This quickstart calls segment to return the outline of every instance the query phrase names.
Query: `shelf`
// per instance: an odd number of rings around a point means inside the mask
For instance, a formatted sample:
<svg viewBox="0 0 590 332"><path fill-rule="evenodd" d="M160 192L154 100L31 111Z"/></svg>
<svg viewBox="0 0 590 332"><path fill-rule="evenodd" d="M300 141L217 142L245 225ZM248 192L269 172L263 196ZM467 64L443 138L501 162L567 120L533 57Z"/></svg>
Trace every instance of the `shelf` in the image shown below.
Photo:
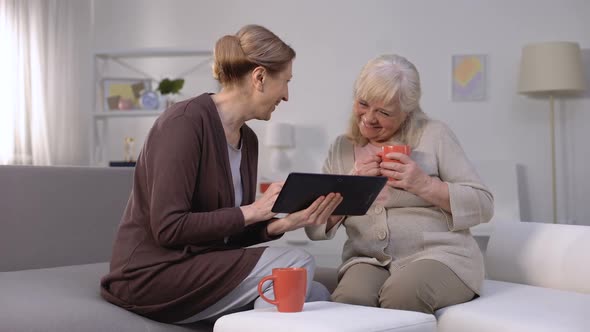
<svg viewBox="0 0 590 332"><path fill-rule="evenodd" d="M166 61L170 63L178 63L180 67L187 68L182 72L174 75L170 73L166 76L175 77L184 77L210 65L213 55L213 49L206 49L165 47L166 48L108 49L96 50L93 54L93 82L96 90L93 96L93 109L89 112L92 129L91 140L91 165L106 165L108 160L114 157L109 155L108 139L111 135L110 124L122 120L137 122L144 122L156 119L164 110L148 110L139 108L130 110L106 110L105 87L101 83L104 78L115 77L122 77L122 75L113 74L115 69L123 69L123 72L131 72L138 77L159 81L158 75L154 75L148 70L144 70L143 66L150 68L161 61ZM112 63L117 66L111 68ZM134 121L139 119L147 121Z"/></svg>
<svg viewBox="0 0 590 332"><path fill-rule="evenodd" d="M167 48L152 48L150 49L140 49L118 50L104 50L95 52L95 56L99 58L126 58L149 57L164 57L187 56L212 56L213 52L208 50Z"/></svg>
<svg viewBox="0 0 590 332"><path fill-rule="evenodd" d="M107 118L114 117L119 118L130 117L134 117L157 116L162 114L163 110L126 110L124 111L113 111L95 112L92 114L94 118Z"/></svg>

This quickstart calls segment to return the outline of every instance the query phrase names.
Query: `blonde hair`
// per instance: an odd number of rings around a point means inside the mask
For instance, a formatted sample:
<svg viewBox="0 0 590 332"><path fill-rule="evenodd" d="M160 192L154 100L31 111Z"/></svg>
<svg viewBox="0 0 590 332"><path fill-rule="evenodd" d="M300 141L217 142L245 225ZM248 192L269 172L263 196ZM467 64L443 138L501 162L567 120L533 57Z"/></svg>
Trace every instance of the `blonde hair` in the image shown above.
<svg viewBox="0 0 590 332"><path fill-rule="evenodd" d="M219 39L216 43L214 52L213 77L223 85L230 85L239 82L249 72L258 66L264 67L272 74L282 71L295 56L296 54L294 50L268 29L258 25L247 25L242 28L234 35L227 35Z"/></svg>
<svg viewBox="0 0 590 332"><path fill-rule="evenodd" d="M424 125L428 119L427 115L423 112L419 104L421 94L420 79L416 67L404 57L397 55L382 55L369 61L362 69L355 82L353 93L355 100L360 99L370 102L381 102L386 105L394 104L401 111L407 113L407 118L398 130L393 135L390 141L410 145L414 148L418 144ZM366 145L369 141L361 135L358 125L359 119L353 111L350 120L347 137L357 144Z"/></svg>

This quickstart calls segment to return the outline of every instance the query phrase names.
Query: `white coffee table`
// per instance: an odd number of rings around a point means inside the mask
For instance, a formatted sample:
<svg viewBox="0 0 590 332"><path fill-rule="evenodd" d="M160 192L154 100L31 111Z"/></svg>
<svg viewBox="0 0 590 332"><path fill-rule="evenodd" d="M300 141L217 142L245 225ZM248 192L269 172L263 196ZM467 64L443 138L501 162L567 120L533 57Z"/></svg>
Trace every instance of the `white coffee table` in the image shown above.
<svg viewBox="0 0 590 332"><path fill-rule="evenodd" d="M436 332L436 320L434 315L408 311L386 309L352 305L330 302L311 302L305 304L303 311L298 313L280 313L274 308L257 309L226 315L217 320L214 327L214 332L276 332L281 331L292 332L303 331L366 332L378 331L383 332L389 331L404 332Z"/></svg>

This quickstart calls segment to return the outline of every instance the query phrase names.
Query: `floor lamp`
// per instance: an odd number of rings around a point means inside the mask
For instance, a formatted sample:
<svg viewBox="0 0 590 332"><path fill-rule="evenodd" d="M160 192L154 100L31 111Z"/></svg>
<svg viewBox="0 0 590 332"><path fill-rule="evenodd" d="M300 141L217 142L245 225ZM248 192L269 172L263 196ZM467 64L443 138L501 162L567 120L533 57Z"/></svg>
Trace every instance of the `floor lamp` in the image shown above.
<svg viewBox="0 0 590 332"><path fill-rule="evenodd" d="M527 45L522 49L518 93L548 97L550 104L550 129L552 172L552 195L553 223L557 223L556 173L555 140L555 127L554 100L555 96L576 92L585 91L585 83L580 48L578 44L573 42L547 42Z"/></svg>

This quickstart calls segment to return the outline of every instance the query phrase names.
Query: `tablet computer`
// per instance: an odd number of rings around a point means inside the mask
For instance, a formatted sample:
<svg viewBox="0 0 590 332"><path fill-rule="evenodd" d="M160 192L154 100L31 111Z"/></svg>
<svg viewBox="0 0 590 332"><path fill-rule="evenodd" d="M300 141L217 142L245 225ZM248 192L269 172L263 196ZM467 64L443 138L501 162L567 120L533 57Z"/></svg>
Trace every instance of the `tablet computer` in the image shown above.
<svg viewBox="0 0 590 332"><path fill-rule="evenodd" d="M307 173L290 173L282 188L272 209L272 212L279 213L293 213L304 209L308 207L319 197L333 192L342 194L343 200L333 213L333 215L364 215L376 198L386 183L387 177L325 174Z"/></svg>

